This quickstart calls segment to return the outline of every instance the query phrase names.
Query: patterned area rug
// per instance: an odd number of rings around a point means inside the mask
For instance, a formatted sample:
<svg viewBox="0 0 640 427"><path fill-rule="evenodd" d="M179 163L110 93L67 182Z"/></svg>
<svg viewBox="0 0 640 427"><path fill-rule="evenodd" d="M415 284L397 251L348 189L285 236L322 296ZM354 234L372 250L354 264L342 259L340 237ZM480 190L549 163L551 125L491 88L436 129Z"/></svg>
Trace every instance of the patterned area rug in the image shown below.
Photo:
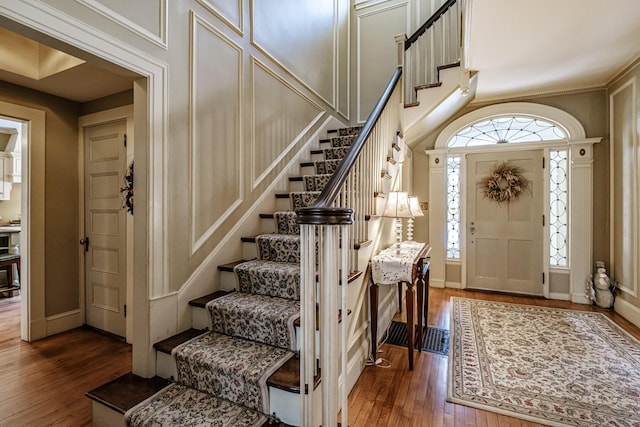
<svg viewBox="0 0 640 427"><path fill-rule="evenodd" d="M554 426L640 426L640 342L621 329L601 313L564 310L459 298L452 298L451 325L451 341L448 384L448 401Z"/></svg>

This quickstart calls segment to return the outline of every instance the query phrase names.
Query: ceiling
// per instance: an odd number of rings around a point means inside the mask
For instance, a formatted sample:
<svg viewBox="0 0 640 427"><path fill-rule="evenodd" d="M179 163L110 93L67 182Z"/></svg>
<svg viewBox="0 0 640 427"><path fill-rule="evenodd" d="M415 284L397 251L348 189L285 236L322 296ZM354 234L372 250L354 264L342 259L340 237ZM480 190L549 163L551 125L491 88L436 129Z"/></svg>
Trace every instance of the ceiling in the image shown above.
<svg viewBox="0 0 640 427"><path fill-rule="evenodd" d="M588 0L475 0L471 2L471 14L469 38L469 69L479 71L476 100L487 100L507 97L604 86L625 67L640 56L640 0L618 0L612 1Z"/></svg>
<svg viewBox="0 0 640 427"><path fill-rule="evenodd" d="M132 89L134 79L139 77L134 73L111 64L108 69L89 59L87 61L77 58L4 29L0 28L0 80L18 85L81 103L90 101L110 95Z"/></svg>

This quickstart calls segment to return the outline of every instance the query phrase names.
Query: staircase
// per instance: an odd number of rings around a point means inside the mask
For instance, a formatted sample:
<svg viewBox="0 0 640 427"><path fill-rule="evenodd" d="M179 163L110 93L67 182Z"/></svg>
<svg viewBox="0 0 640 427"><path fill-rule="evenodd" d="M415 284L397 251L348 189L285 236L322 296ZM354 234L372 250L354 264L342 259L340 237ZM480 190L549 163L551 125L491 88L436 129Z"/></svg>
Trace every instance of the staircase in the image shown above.
<svg viewBox="0 0 640 427"><path fill-rule="evenodd" d="M300 231L294 210L312 205L346 154L360 127L337 130L329 133L331 137L321 141L321 147L311 151L311 161L300 163L301 175L289 178L291 192L275 194L280 211L260 215L264 234L243 237L243 260L219 266L223 287L234 291L219 291L191 301L193 328L155 344L157 355L157 375L170 381L164 383L158 378L151 379L157 387L146 386L147 391L125 403L114 404L105 389L118 390L118 381L131 387L131 375L87 393L94 401L94 425L211 425L234 426L301 425L299 388L300 368L299 358L300 276ZM389 163L394 165L397 151L389 146ZM361 276L360 271L349 274L349 282ZM313 424L320 425L319 410ZM314 383L314 390L321 380L318 374ZM139 388L144 380L138 378L134 380ZM313 400L320 406L318 391Z"/></svg>
<svg viewBox="0 0 640 427"><path fill-rule="evenodd" d="M334 424L342 406L342 424L347 424L347 394L355 379L348 378L354 370L356 379L365 363L350 341L357 335L362 342L367 330L366 289L363 272L371 256L381 243L380 221L368 221L384 206L384 194L395 189L405 148L403 134L415 141L427 135L473 98L476 75L454 61L444 65L424 64L416 51L433 32L432 28L444 15L453 24L459 17L455 0L448 0L412 37L397 38L400 64L363 127L341 129L331 132L318 149L311 150L311 161L300 163L301 175L289 178L289 192L276 194L277 212L260 214L263 234L243 237L243 260L219 266L221 287L235 291L218 291L191 301L192 328L155 344L157 377L148 380L129 374L90 392L95 426L200 425L235 426L297 425L314 426ZM460 38L448 44L456 56ZM437 81L420 81L421 76L434 74ZM403 82L404 68L412 77ZM345 286L359 280L359 287ZM423 66L437 71L425 73ZM352 369L352 361L361 364ZM377 223L371 232L371 222Z"/></svg>

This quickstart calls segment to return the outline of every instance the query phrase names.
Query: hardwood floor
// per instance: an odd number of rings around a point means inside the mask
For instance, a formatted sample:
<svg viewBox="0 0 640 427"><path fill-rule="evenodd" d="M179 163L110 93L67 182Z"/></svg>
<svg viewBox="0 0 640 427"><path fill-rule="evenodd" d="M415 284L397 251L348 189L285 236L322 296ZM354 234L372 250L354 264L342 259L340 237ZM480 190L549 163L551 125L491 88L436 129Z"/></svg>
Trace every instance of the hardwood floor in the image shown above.
<svg viewBox="0 0 640 427"><path fill-rule="evenodd" d="M20 340L20 297L0 298L0 426L90 426L92 417L91 401L84 396L86 392L131 371L131 349L130 345L82 328L56 335L30 344Z"/></svg>
<svg viewBox="0 0 640 427"><path fill-rule="evenodd" d="M377 357L388 360L391 366L386 369L374 366L367 366L351 393L349 400L349 427L392 426L423 426L436 427L440 426L465 427L477 426L486 427L536 427L541 425L514 418L446 402L446 389L448 357L426 352L416 353L414 364L414 371L408 371L406 348L387 344L383 344ZM449 329L450 305L449 301L452 296L571 309L597 311L603 312L624 329L640 340L640 328L636 327L617 314L596 309L585 305L573 304L569 302L483 292L431 288L430 293L428 326ZM394 320L406 321L401 315Z"/></svg>
<svg viewBox="0 0 640 427"><path fill-rule="evenodd" d="M131 371L131 349L128 345L85 329L78 329L29 344L21 341L19 335L19 297L0 299L0 426L86 426L91 424L91 402L83 395L88 391ZM443 426L532 427L538 424L446 402L447 357L425 352L416 353L414 371L407 370L406 348L383 344L378 355L391 363L388 369L368 366L352 391L349 402L349 427L370 426ZM583 310L597 310L584 305L578 305L565 302L498 294L447 289L431 289L428 325L449 329L450 298L454 296ZM614 313L604 312L631 334L640 339L640 330Z"/></svg>

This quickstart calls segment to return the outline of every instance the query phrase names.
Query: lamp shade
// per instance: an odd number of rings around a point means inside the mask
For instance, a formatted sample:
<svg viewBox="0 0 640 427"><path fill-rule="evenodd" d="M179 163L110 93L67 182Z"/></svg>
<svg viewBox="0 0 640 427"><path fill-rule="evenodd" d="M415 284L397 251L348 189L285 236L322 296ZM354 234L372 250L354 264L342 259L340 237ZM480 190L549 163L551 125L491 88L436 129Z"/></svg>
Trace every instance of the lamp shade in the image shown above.
<svg viewBox="0 0 640 427"><path fill-rule="evenodd" d="M409 205L412 216L415 217L424 216L424 215L421 208L420 207L418 197L412 196L413 197L409 197Z"/></svg>
<svg viewBox="0 0 640 427"><path fill-rule="evenodd" d="M387 202L386 206L382 214L383 217L398 218L412 218L413 216L411 210L409 206L409 198L407 192L390 192L388 195Z"/></svg>

